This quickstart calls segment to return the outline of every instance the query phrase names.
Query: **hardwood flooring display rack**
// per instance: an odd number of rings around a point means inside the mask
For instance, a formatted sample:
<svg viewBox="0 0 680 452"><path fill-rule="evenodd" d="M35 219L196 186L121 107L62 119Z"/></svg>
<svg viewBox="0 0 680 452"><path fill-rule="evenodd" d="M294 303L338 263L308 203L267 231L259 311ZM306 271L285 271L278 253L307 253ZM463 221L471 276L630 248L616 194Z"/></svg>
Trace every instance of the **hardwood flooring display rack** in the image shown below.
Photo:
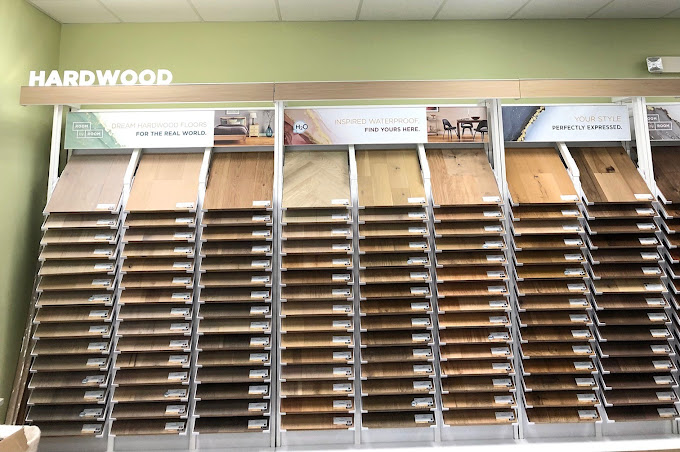
<svg viewBox="0 0 680 452"><path fill-rule="evenodd" d="M57 179L59 148L53 155L44 237L27 348L28 379L18 422L33 422L43 428L42 446L49 451L81 449L97 451L262 449L278 447L361 448L398 443L403 446L487 444L523 445L525 441L562 441L595 448L631 437L653 438L653 448L670 448L678 434L678 261L675 244L677 183L674 151L649 145L642 98L626 99L635 129L635 142L514 144L503 140L501 101L481 101L488 115L488 142L284 146L282 132L270 147L69 151L65 172ZM55 204L82 191L71 175L80 160L118 162L98 183L113 187L91 206L72 208ZM65 336L86 347L57 360L52 353ZM62 254L101 246L93 240L108 241L106 258ZM91 291L91 280L110 279L106 297ZM284 102L276 102L276 130L284 130ZM538 174L553 178L549 184L531 187ZM601 172L621 176L603 188ZM91 293L85 302L65 300L75 293ZM80 368L95 365L98 378Z"/></svg>

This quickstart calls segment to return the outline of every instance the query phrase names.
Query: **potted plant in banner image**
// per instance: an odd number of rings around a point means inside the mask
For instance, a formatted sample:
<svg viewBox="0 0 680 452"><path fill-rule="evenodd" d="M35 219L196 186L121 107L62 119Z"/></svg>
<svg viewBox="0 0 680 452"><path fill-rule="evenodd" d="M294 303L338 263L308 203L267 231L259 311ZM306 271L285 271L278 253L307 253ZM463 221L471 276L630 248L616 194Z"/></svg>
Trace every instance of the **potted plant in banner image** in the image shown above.
<svg viewBox="0 0 680 452"><path fill-rule="evenodd" d="M273 135L273 130L271 126L274 112L271 110L267 110L263 113L265 119L267 123L267 127L265 131L266 136L268 137L272 137Z"/></svg>

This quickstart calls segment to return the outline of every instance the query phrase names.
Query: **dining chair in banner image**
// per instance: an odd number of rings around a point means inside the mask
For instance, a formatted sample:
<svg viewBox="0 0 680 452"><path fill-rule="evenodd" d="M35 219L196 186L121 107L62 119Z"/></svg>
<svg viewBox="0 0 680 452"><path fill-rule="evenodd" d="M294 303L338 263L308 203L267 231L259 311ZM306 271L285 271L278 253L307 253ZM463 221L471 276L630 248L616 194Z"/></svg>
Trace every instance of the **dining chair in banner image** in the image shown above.
<svg viewBox="0 0 680 452"><path fill-rule="evenodd" d="M461 130L459 139L460 137L461 139L464 134L466 129L469 129L470 133L473 134L473 140L474 138L473 124L471 123L465 122L461 122L460 125Z"/></svg>
<svg viewBox="0 0 680 452"><path fill-rule="evenodd" d="M478 124L475 130L474 129L473 140L474 140L476 136L476 133L481 133L482 139L483 142L484 138L484 134L488 133L488 120L481 120Z"/></svg>
<svg viewBox="0 0 680 452"><path fill-rule="evenodd" d="M448 132L450 138L452 139L452 134L455 132L457 135L457 132L456 128L452 125L448 119L442 119L444 131L444 136Z"/></svg>

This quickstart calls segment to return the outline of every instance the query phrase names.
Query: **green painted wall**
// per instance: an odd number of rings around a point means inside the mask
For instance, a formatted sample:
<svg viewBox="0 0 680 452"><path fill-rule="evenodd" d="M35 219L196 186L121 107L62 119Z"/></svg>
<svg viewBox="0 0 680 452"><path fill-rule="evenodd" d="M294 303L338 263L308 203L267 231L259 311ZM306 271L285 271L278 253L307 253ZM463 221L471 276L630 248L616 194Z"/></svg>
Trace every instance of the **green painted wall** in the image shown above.
<svg viewBox="0 0 680 452"><path fill-rule="evenodd" d="M60 67L64 69L143 68L167 68L174 72L175 82L217 82L483 78L552 78L647 77L645 57L662 54L677 55L680 38L680 20L546 20L538 21L381 22L243 23L123 24L99 25L63 25L62 31Z"/></svg>
<svg viewBox="0 0 680 452"><path fill-rule="evenodd" d="M31 294L36 262L42 212L45 200L52 113L51 107L20 107L19 102L19 88L27 82L29 70L58 68L60 25L22 0L0 0L0 101L0 203L3 213L0 222L0 395L6 402L0 409L0 421L4 420L14 375Z"/></svg>

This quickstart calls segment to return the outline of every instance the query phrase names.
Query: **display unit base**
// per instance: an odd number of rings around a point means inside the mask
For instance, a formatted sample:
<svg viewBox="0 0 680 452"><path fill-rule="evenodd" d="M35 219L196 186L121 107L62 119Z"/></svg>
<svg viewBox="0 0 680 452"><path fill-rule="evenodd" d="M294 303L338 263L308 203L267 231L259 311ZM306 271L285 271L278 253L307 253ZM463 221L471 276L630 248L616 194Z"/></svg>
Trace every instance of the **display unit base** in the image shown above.
<svg viewBox="0 0 680 452"><path fill-rule="evenodd" d="M598 429L602 425L595 422L587 423L560 423L542 424L536 423L532 424L526 423L522 426L524 439L530 439L551 440L549 439L561 440L569 438L580 439L596 438L598 435Z"/></svg>
<svg viewBox="0 0 680 452"><path fill-rule="evenodd" d="M267 432L247 433L207 433L196 434L196 450L225 450L225 448L267 448L271 447L271 432Z"/></svg>
<svg viewBox="0 0 680 452"><path fill-rule="evenodd" d="M353 445L355 441L355 433L354 429L344 429L340 430L316 430L294 431L280 431L280 438L281 446L298 446L321 445Z"/></svg>
<svg viewBox="0 0 680 452"><path fill-rule="evenodd" d="M498 445L506 444L513 441L516 434L517 424L509 424L505 425L476 425L454 426L444 425L441 431L441 442L479 442L483 439L484 442L496 441Z"/></svg>
<svg viewBox="0 0 680 452"><path fill-rule="evenodd" d="M40 452L72 452L75 450L79 450L91 452L107 452L108 443L106 438L68 437L42 437L40 439L39 448Z"/></svg>
<svg viewBox="0 0 680 452"><path fill-rule="evenodd" d="M152 451L182 451L190 449L190 435L174 435L144 435L122 436L117 436L113 438L113 450L123 452Z"/></svg>
<svg viewBox="0 0 680 452"><path fill-rule="evenodd" d="M420 443L424 446L435 441L435 427L423 428L388 428L362 429L361 434L361 440L362 444L394 443Z"/></svg>
<svg viewBox="0 0 680 452"><path fill-rule="evenodd" d="M646 421L624 422L605 422L602 426L602 432L604 437L619 439L619 437L625 437L638 438L643 435L656 436L654 437L677 434L678 430L677 422L674 419L665 421ZM677 437L680 446L680 438Z"/></svg>

